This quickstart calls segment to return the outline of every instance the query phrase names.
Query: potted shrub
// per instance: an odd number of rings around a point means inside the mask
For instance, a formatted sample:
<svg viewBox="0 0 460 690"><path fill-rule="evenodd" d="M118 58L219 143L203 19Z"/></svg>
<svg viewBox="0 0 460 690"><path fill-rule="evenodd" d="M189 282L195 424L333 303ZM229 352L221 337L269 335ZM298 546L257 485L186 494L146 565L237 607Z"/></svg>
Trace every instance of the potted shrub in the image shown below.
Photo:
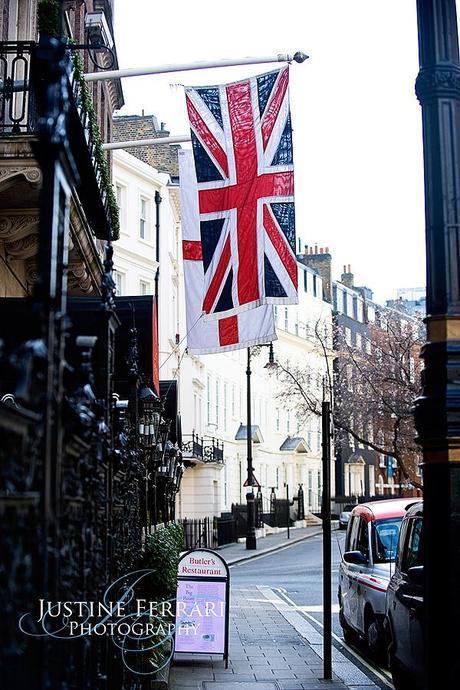
<svg viewBox="0 0 460 690"><path fill-rule="evenodd" d="M144 567L154 571L154 575L147 580L145 595L148 600L158 602L167 602L175 599L176 595L178 565L180 554L184 547L184 534L182 526L177 523L158 528L153 534L146 536L144 558ZM169 672L172 659L172 647L170 641L162 642L162 636L158 635L158 646L150 652L149 663L158 668L158 672L151 676L150 689L160 690L167 689L168 685ZM159 606L156 622L160 622L166 630L170 624L174 624L174 605L169 616L166 606L163 612Z"/></svg>

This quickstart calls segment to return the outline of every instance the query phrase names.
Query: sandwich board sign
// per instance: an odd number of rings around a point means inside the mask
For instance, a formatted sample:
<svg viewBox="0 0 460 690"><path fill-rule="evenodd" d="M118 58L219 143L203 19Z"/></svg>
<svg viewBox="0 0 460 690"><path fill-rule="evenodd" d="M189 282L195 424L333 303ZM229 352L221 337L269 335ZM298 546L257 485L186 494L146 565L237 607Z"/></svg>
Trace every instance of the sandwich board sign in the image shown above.
<svg viewBox="0 0 460 690"><path fill-rule="evenodd" d="M228 668L229 592L230 579L228 566L223 558L214 551L202 548L191 550L182 555L178 565L178 578L176 598L175 641L175 653L222 655Z"/></svg>

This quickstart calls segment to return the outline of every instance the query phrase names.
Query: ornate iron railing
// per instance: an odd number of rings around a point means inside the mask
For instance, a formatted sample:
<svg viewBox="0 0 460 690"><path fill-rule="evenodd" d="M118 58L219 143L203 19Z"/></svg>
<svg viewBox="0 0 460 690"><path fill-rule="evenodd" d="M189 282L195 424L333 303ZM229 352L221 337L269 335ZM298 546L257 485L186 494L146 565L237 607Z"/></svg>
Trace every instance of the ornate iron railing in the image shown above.
<svg viewBox="0 0 460 690"><path fill-rule="evenodd" d="M200 439L196 433L192 431L192 435L183 435L182 450L184 459L194 459L203 460L203 439Z"/></svg>
<svg viewBox="0 0 460 690"><path fill-rule="evenodd" d="M219 440L213 438L210 440L204 439L203 454L203 458L204 462L210 462L222 464L224 463L223 442L219 442Z"/></svg>
<svg viewBox="0 0 460 690"><path fill-rule="evenodd" d="M5 134L12 134L31 133L36 129L37 121L32 92L30 87L31 79L31 59L35 44L31 42L3 42L0 47L0 133Z"/></svg>
<svg viewBox="0 0 460 690"><path fill-rule="evenodd" d="M205 439L192 432L192 435L183 435L183 440L182 449L184 460L198 460L203 462L224 464L224 443L215 438L209 439Z"/></svg>

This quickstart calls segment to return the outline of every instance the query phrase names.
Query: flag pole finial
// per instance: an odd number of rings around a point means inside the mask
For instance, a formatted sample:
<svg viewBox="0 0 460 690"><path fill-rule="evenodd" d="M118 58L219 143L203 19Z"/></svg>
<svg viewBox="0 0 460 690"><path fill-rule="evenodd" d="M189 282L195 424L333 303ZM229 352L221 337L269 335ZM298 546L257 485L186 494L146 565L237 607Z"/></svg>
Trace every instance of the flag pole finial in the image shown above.
<svg viewBox="0 0 460 690"><path fill-rule="evenodd" d="M307 60L309 57L309 56L301 51L297 51L294 55L293 57L294 61L295 61L300 64Z"/></svg>

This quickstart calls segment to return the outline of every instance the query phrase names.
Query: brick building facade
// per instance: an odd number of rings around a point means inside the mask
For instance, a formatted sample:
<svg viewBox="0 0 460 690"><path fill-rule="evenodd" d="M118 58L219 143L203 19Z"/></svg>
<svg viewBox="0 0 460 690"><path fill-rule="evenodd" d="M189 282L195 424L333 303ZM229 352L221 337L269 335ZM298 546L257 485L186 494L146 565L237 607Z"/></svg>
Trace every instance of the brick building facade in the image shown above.
<svg viewBox="0 0 460 690"><path fill-rule="evenodd" d="M157 118L153 115L141 115L115 116L113 122L112 141L124 141L165 137L169 136L169 131L166 130L162 122L159 126ZM133 148L129 148L129 153L161 172L169 174L172 177L178 177L178 151L181 145L170 145L166 144L156 146Z"/></svg>

